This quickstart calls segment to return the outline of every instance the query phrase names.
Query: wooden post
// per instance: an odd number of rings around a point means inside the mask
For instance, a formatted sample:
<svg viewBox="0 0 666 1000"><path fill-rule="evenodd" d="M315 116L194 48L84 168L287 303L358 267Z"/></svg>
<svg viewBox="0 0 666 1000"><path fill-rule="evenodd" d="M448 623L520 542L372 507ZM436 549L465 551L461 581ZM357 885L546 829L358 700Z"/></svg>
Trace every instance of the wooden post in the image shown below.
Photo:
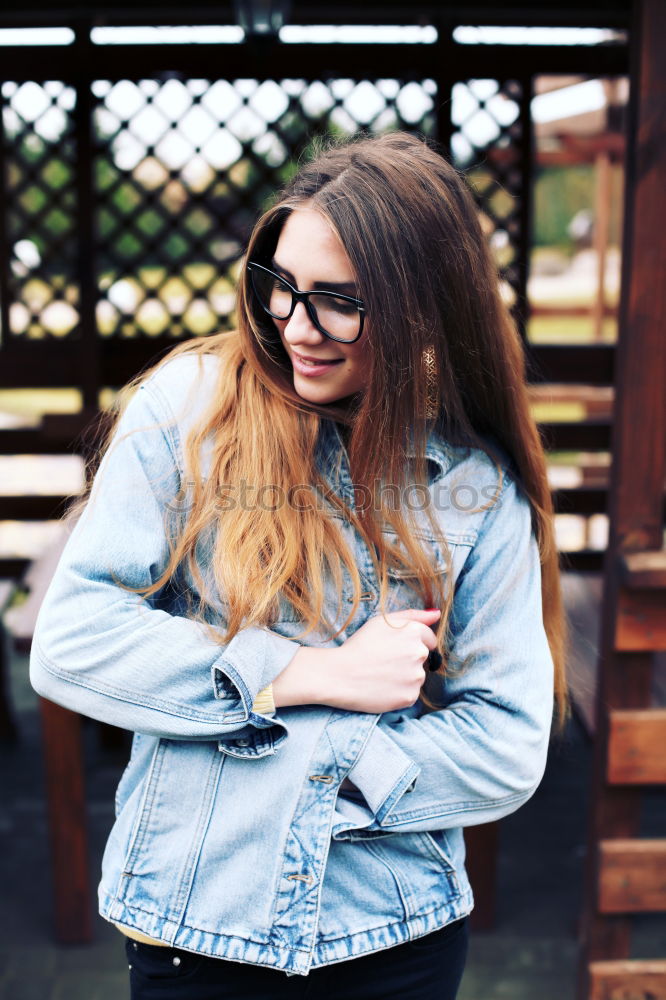
<svg viewBox="0 0 666 1000"><path fill-rule="evenodd" d="M609 152L605 149L599 149L595 158L595 204L594 227L594 245L597 269L597 284L593 307L594 341L603 341L603 325L605 314L605 275L609 234L611 183L611 164Z"/></svg>
<svg viewBox="0 0 666 1000"><path fill-rule="evenodd" d="M85 815L84 779L81 746L81 716L40 697L46 779L53 880L55 931L56 939L63 944L81 944L91 942L93 935L90 902L91 898Z"/></svg>
<svg viewBox="0 0 666 1000"><path fill-rule="evenodd" d="M489 931L495 927L496 915L496 891L498 872L499 821L463 828L467 855L467 869L475 900L475 906L471 916L470 927L475 931Z"/></svg>
<svg viewBox="0 0 666 1000"><path fill-rule="evenodd" d="M604 565L604 585L589 835L580 934L581 943L577 999L584 1000L621 995L666 997L666 963L646 971L626 960L630 953L631 918L625 913L600 913L604 849L601 842L639 836L641 786L617 782L617 773L608 771L611 737L617 753L618 711L650 707L652 651L660 646L633 639L618 646L617 619L627 599L626 554L663 549L663 489L666 460L666 282L666 229L666 132L664 114L666 103L666 6L662 0L637 0L634 10L635 23L632 31L630 129L627 148L622 278L609 507L610 537Z"/></svg>

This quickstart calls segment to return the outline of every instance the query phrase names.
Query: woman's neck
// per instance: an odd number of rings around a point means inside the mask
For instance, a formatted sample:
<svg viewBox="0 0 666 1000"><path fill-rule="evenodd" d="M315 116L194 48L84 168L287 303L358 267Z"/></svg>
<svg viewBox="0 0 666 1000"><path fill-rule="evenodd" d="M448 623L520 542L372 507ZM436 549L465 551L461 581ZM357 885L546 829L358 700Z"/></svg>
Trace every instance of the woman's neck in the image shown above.
<svg viewBox="0 0 666 1000"><path fill-rule="evenodd" d="M339 435L345 449L348 450L349 441L351 433L351 427L344 423L336 422L336 426L338 430Z"/></svg>

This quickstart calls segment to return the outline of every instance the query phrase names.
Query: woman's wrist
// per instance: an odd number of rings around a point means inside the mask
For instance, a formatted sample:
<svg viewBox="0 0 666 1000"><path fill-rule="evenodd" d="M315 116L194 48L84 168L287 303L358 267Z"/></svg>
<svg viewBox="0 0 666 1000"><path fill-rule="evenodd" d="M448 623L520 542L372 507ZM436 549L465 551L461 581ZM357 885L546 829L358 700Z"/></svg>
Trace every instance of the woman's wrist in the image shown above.
<svg viewBox="0 0 666 1000"><path fill-rule="evenodd" d="M317 704L331 704L336 689L335 676L335 666L337 662L338 647L323 647L301 646L288 665L272 682L273 697L276 708L294 705Z"/></svg>

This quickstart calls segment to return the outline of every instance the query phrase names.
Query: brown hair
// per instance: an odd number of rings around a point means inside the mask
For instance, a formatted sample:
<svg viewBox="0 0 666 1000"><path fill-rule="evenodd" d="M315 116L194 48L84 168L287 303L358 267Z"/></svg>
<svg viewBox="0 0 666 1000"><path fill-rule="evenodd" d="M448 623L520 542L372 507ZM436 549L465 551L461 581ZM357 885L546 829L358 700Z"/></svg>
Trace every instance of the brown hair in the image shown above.
<svg viewBox="0 0 666 1000"><path fill-rule="evenodd" d="M390 565L405 568L424 607L442 607L437 632L445 672L450 665L449 620L453 596L417 535L423 524L400 506L389 506L376 485L383 481L400 488L426 483L425 436L433 429L450 445L483 449L499 467L498 495L503 474L492 441L509 456L517 484L529 501L541 562L543 619L555 667L555 692L560 732L570 712L565 672L566 623L563 610L551 495L542 440L529 408L522 341L500 294L498 275L479 222L477 208L463 178L428 142L400 132L328 146L305 164L254 227L246 258L269 265L285 220L292 211L306 204L322 213L336 231L349 258L367 311L370 354L367 388L345 407L307 403L293 388L290 362L270 319L256 307L244 268L239 280L237 330L183 343L128 385L131 390L160 365L181 353L216 354L222 362L213 400L184 445L188 480L194 487L187 522L170 546L171 558L161 577L140 593L154 594L187 559L201 595L193 615L205 619L206 593L194 554L198 539L214 526L214 546L211 556L214 580L228 607L227 632L213 631L216 642L229 642L242 626L275 623L280 595L290 601L306 626L301 638L325 621L324 572L328 568L340 592L343 564L352 579L355 598L343 629L357 610L362 586L354 558L336 525L317 501L316 490L364 535L380 581L380 607L384 609ZM364 486L372 500L356 511L333 491L316 467L314 455L322 417L347 427L349 464L355 486ZM216 499L219 485L239 482L270 483L284 496L295 482L301 484L312 509L283 504L271 510L236 508L220 517ZM201 477L200 452L204 439L212 433L214 442L208 479ZM438 405L432 410L423 358L437 375ZM433 533L446 553L446 541L431 509L427 513ZM391 546L383 529L389 524L400 544ZM407 462L411 442L415 463Z"/></svg>

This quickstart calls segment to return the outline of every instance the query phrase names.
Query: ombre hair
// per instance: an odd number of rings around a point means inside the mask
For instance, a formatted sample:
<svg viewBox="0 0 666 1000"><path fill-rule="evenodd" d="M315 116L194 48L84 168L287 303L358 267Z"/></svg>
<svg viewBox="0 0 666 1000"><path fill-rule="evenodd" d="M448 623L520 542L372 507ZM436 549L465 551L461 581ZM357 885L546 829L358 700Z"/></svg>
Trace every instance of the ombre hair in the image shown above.
<svg viewBox="0 0 666 1000"><path fill-rule="evenodd" d="M429 142L399 132L320 147L258 220L249 240L246 259L269 266L284 224L290 213L304 206L320 212L336 232L349 259L366 309L369 356L366 388L342 403L314 404L296 394L290 362L272 320L256 306L245 268L240 270L236 330L183 342L125 386L124 398L159 367L180 354L214 354L221 362L211 402L184 443L186 478L193 488L189 510L175 537L167 530L171 558L158 580L137 592L148 598L166 584L185 563L199 587L199 603L187 612L205 623L216 594L224 594L226 632L209 625L212 639L226 645L242 627L275 625L282 599L288 600L304 626L301 639L325 623L334 638L348 626L358 608L362 587L355 559L339 528L340 516L356 528L367 543L380 585L380 611L384 612L392 566L414 587L413 606L442 608L436 630L442 658L441 674L458 667L450 647L449 619L454 595L428 547L422 546L423 523L408 506L389 504L378 483L390 483L401 494L414 484L428 487L425 441L432 430L451 446L482 449L497 467L497 497L503 473L493 441L509 456L517 486L529 501L540 554L543 620L555 668L555 694L559 732L570 714L565 668L567 636L544 446L529 406L522 341L501 295L497 270L480 225L478 210L464 179ZM322 419L334 420L345 430L352 481L373 499L356 510L336 493L317 468L315 455ZM219 510L219 488L242 481L273 486L282 497L297 483L305 503ZM328 620L325 593L326 574L336 584L341 608L343 567L353 583L354 598L347 617L337 632ZM214 593L207 591L194 550L204 537L212 569ZM428 509L429 535L447 552L446 537L432 509ZM201 448L210 435L213 443L208 476L201 473ZM98 458L107 450L125 404L120 405ZM92 475L72 514L87 502ZM432 405L432 372L436 378L436 406ZM423 691L425 704L436 707Z"/></svg>

